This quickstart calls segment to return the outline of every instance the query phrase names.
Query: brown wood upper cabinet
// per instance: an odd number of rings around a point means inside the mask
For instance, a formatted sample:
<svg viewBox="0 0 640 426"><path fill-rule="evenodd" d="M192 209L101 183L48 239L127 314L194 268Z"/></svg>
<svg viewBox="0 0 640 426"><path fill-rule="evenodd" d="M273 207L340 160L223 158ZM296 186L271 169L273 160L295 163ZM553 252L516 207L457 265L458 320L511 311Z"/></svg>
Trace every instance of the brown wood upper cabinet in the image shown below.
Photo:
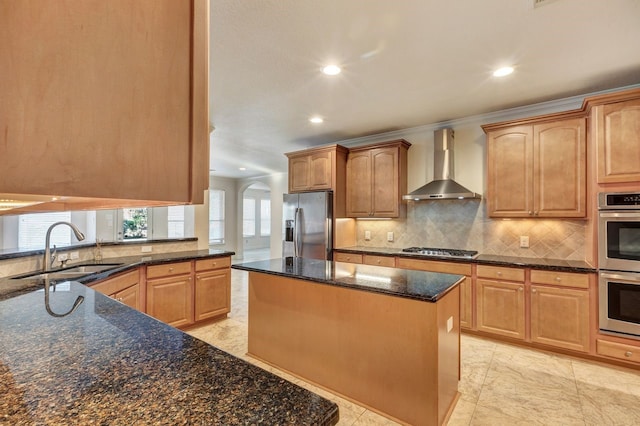
<svg viewBox="0 0 640 426"><path fill-rule="evenodd" d="M488 180L488 212L491 217L539 217L544 218L567 217L586 217L586 119L582 117L561 119L546 121L537 123L530 120L525 124L512 123L483 126L487 136Z"/></svg>
<svg viewBox="0 0 640 426"><path fill-rule="evenodd" d="M336 190L339 183L344 183L344 178L348 148L337 145L304 150L285 154L289 160L289 193L322 190Z"/></svg>
<svg viewBox="0 0 640 426"><path fill-rule="evenodd" d="M0 193L68 196L96 199L143 200L183 203L202 203L208 183L209 136L208 105L208 80L209 0L126 0L118 2L72 0L64 2L40 2L36 8L29 2L4 2L0 16L0 30L3 46L0 64L3 74L0 84L0 126L3 130L3 142L0 147L3 166Z"/></svg>
<svg viewBox="0 0 640 426"><path fill-rule="evenodd" d="M407 152L410 145L407 141L401 139L393 141L354 148L350 148L347 162L346 197L346 216L357 218L377 217L394 218L406 216L406 205L401 198L407 189Z"/></svg>
<svg viewBox="0 0 640 426"><path fill-rule="evenodd" d="M592 132L596 138L598 158L597 175L598 183L640 182L640 89L632 95L637 98L616 102L615 98L605 104L594 106L591 111Z"/></svg>

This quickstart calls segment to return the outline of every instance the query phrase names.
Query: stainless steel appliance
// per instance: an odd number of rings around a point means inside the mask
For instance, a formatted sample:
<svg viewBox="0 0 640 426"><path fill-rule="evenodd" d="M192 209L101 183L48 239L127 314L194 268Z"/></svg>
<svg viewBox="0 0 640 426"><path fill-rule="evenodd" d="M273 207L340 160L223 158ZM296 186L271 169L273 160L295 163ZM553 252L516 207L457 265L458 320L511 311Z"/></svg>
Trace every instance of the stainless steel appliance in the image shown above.
<svg viewBox="0 0 640 426"><path fill-rule="evenodd" d="M478 251L440 248L417 247L410 247L401 250L404 252L418 254L428 256L443 257L456 258L473 259L478 256Z"/></svg>
<svg viewBox="0 0 640 426"><path fill-rule="evenodd" d="M598 228L599 290L599 327L602 332L617 334L640 339L640 193L600 193L598 200L599 213Z"/></svg>
<svg viewBox="0 0 640 426"><path fill-rule="evenodd" d="M283 258L299 257L331 260L333 241L332 216L333 196L332 192L310 192L295 194L284 194L283 201L284 236L283 241Z"/></svg>
<svg viewBox="0 0 640 426"><path fill-rule="evenodd" d="M600 330L607 333L622 334L629 337L640 339L640 273L609 271L601 271L599 273L599 324Z"/></svg>

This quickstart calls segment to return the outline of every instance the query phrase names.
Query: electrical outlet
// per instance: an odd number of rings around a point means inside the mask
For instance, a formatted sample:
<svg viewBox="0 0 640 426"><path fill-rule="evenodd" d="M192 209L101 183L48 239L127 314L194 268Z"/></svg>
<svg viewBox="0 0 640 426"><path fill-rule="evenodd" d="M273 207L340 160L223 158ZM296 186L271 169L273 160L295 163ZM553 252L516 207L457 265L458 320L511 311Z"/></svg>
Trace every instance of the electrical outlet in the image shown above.
<svg viewBox="0 0 640 426"><path fill-rule="evenodd" d="M367 230L364 232L364 236L365 240L369 241L371 238L371 232Z"/></svg>
<svg viewBox="0 0 640 426"><path fill-rule="evenodd" d="M389 242L393 242L394 240L394 233L392 232L387 232L387 241Z"/></svg>
<svg viewBox="0 0 640 426"><path fill-rule="evenodd" d="M520 236L520 248L529 248L529 236Z"/></svg>
<svg viewBox="0 0 640 426"><path fill-rule="evenodd" d="M142 246L141 248L141 252L144 253L148 253L152 252L152 246Z"/></svg>
<svg viewBox="0 0 640 426"><path fill-rule="evenodd" d="M79 259L79 253L78 251L74 251L70 253L70 259L73 260Z"/></svg>
<svg viewBox="0 0 640 426"><path fill-rule="evenodd" d="M62 253L58 255L57 258L60 261L64 261L68 260L68 254L66 253Z"/></svg>

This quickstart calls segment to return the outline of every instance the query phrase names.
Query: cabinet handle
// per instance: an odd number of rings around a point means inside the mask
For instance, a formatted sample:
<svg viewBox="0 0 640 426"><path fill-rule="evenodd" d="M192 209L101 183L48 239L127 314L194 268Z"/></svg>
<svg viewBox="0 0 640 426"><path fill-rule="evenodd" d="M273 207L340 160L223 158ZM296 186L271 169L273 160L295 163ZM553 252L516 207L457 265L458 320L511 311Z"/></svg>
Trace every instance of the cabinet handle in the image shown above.
<svg viewBox="0 0 640 426"><path fill-rule="evenodd" d="M630 357L634 354L632 352L628 351L626 352L625 353L625 357Z"/></svg>

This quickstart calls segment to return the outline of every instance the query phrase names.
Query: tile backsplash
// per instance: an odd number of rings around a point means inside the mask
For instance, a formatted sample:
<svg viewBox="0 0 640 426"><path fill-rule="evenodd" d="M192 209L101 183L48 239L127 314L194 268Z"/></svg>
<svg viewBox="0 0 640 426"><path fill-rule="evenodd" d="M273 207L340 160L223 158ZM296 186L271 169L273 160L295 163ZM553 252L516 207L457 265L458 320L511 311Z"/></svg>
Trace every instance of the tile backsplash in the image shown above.
<svg viewBox="0 0 640 426"><path fill-rule="evenodd" d="M585 260L585 239L586 225L584 221L575 220L517 219L494 219L487 217L485 200L442 200L412 203L408 203L407 218L400 220L358 220L356 227L358 246L405 248L412 246L435 247L475 250L483 254L537 258L547 258L577 260ZM528 236L530 248L520 248L520 236ZM394 242L387 242L387 232L394 232ZM365 240L365 231L370 231L371 239Z"/></svg>

